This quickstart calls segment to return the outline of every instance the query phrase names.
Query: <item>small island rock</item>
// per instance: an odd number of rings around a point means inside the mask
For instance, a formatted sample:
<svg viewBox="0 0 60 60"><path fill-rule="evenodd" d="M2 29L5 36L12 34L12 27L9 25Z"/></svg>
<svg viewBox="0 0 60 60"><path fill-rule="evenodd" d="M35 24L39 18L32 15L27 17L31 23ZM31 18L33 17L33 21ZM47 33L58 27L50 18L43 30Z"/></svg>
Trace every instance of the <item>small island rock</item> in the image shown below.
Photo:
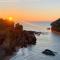
<svg viewBox="0 0 60 60"><path fill-rule="evenodd" d="M53 56L55 56L55 53L52 51L48 49L45 49L42 53L46 55Z"/></svg>

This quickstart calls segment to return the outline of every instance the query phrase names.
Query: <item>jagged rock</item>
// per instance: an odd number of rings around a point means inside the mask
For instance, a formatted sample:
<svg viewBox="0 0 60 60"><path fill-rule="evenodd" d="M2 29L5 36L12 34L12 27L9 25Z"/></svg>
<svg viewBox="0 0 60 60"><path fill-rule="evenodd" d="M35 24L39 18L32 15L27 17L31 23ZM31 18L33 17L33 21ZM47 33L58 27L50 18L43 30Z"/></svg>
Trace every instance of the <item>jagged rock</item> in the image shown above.
<svg viewBox="0 0 60 60"><path fill-rule="evenodd" d="M42 53L46 55L53 56L55 56L55 53L52 51L48 49L45 49Z"/></svg>
<svg viewBox="0 0 60 60"><path fill-rule="evenodd" d="M1 21L0 21L0 26L2 27L0 28L0 45L1 46L0 49L2 49L2 51L0 50L1 54L3 52L5 55L9 55L12 54L12 52L16 50L16 47L21 47L22 48L22 47L27 47L28 45L33 45L36 44L36 37L35 37L35 34L40 34L41 32L35 32L35 31L26 31L26 30L23 30L23 26L18 23L14 27L14 23L12 22L9 23L9 21L6 20L6 21L2 19L0 19ZM7 22L5 23L5 22ZM4 49L3 49L4 48ZM3 51L4 51L4 52Z"/></svg>
<svg viewBox="0 0 60 60"><path fill-rule="evenodd" d="M55 21L51 23L51 30L53 31L60 32L60 18Z"/></svg>

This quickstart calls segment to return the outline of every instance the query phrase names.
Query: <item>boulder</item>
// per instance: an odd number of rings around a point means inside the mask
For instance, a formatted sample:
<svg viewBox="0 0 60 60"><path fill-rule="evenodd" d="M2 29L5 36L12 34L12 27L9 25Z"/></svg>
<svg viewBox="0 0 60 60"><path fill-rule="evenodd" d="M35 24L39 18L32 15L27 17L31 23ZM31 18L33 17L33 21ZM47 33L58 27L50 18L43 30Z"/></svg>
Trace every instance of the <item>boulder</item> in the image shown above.
<svg viewBox="0 0 60 60"><path fill-rule="evenodd" d="M48 49L45 49L42 53L46 55L53 56L55 56L55 53L52 51Z"/></svg>

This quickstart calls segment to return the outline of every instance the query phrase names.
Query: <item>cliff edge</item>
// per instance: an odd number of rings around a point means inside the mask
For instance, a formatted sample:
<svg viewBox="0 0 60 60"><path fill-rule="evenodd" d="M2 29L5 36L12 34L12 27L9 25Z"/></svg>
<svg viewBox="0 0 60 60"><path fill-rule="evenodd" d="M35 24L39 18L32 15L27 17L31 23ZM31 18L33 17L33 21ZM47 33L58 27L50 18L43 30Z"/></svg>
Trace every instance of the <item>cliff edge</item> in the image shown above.
<svg viewBox="0 0 60 60"><path fill-rule="evenodd" d="M60 18L55 21L51 23L51 28L52 32L60 33Z"/></svg>
<svg viewBox="0 0 60 60"><path fill-rule="evenodd" d="M30 31L23 30L23 26L18 23L14 25L14 22L13 21L5 20L1 18L0 19L0 60L3 60L5 56L7 56L11 54L12 54L13 51L16 51L16 48L19 47L21 48L26 47L29 45L35 45L36 43L36 39L35 34L39 34L38 35L42 32L38 33L40 32Z"/></svg>

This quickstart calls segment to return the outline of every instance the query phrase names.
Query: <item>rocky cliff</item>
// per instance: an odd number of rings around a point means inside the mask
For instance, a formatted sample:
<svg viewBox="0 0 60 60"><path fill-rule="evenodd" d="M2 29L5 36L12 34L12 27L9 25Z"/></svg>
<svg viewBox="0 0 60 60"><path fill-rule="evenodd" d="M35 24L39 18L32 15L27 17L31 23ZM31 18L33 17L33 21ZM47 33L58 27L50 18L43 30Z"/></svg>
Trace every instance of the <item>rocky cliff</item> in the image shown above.
<svg viewBox="0 0 60 60"><path fill-rule="evenodd" d="M60 32L60 18L55 21L51 23L51 29L54 33L54 30L56 32Z"/></svg>
<svg viewBox="0 0 60 60"><path fill-rule="evenodd" d="M36 39L35 34L39 34L38 35L42 32L38 33L40 32L30 31L23 30L23 26L18 23L14 26L14 23L12 21L8 22L7 20L0 19L0 60L3 60L5 56L9 56L8 55L12 54L13 51L16 51L16 48L19 47L21 48L26 47L29 45L37 44L36 43Z"/></svg>

